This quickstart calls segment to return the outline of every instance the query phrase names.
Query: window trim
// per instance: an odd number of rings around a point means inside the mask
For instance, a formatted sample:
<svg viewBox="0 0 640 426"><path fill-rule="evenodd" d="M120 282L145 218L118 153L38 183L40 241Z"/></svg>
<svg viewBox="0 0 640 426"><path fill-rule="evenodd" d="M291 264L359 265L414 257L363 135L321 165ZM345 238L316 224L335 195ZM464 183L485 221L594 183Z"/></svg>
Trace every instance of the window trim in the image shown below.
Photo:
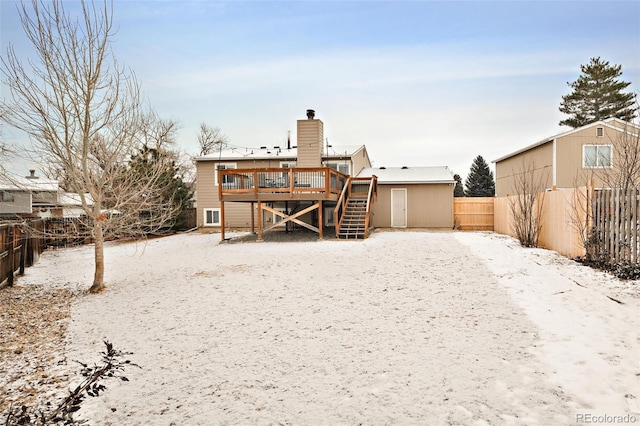
<svg viewBox="0 0 640 426"><path fill-rule="evenodd" d="M582 167L586 169L609 169L613 168L614 148L612 144L583 144L582 147ZM598 165L600 157L599 152L599 147L608 147L610 150L610 157L609 161L611 163L607 166ZM596 147L596 157L595 155L596 165L586 165L586 149L589 147Z"/></svg>
<svg viewBox="0 0 640 426"><path fill-rule="evenodd" d="M280 224L281 222L285 220L285 218L276 214L272 212L272 225ZM279 208L273 207L273 209L278 211L286 215L286 209L283 207Z"/></svg>
<svg viewBox="0 0 640 426"><path fill-rule="evenodd" d="M2 190L4 191L0 191L0 202L7 203L15 203L15 194L9 191L6 191Z"/></svg>
<svg viewBox="0 0 640 426"><path fill-rule="evenodd" d="M327 161L325 162L325 166L333 169L340 172L339 168L339 165L343 165L347 167L347 173L341 172L347 175L350 175L351 169L351 162L347 160L343 161ZM332 167L332 165L334 165L337 167Z"/></svg>
<svg viewBox="0 0 640 426"><path fill-rule="evenodd" d="M221 226L221 209L219 208L204 208L203 211L203 226L206 227L217 227ZM213 213L217 212L218 214L218 223L214 222L210 223L207 222L207 214L209 211L213 212L212 215L212 219L214 218L214 214Z"/></svg>
<svg viewBox="0 0 640 426"><path fill-rule="evenodd" d="M218 180L218 172L219 168L217 168L221 165L225 166L224 170L233 169L233 170L237 169L237 163L235 162L216 162L214 165L214 186L218 186L219 185Z"/></svg>
<svg viewBox="0 0 640 426"><path fill-rule="evenodd" d="M335 209L335 206L331 207L324 207L324 226L329 227L335 226L333 218L334 218L333 213Z"/></svg>
<svg viewBox="0 0 640 426"><path fill-rule="evenodd" d="M280 161L279 166L280 164L280 168L292 169L293 168L297 167L297 161ZM280 174L281 178L286 180L286 185L289 186L289 173L288 171L284 171ZM295 177L295 172L294 175Z"/></svg>

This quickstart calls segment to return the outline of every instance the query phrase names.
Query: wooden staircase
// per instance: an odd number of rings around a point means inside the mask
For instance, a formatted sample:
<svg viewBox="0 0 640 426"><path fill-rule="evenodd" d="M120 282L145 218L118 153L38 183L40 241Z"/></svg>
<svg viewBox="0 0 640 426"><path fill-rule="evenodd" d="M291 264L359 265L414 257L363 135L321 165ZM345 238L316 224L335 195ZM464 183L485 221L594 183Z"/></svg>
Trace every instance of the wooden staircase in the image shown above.
<svg viewBox="0 0 640 426"><path fill-rule="evenodd" d="M360 238L361 239L365 238L366 220L367 196L362 197L350 197L347 202L346 208L338 232L338 238L348 239L352 238L356 239Z"/></svg>
<svg viewBox="0 0 640 426"><path fill-rule="evenodd" d="M371 225L371 208L376 197L377 193L377 176L370 177L350 177L344 187L334 212L334 222L336 229L336 237L340 239L364 239L368 237L369 229Z"/></svg>

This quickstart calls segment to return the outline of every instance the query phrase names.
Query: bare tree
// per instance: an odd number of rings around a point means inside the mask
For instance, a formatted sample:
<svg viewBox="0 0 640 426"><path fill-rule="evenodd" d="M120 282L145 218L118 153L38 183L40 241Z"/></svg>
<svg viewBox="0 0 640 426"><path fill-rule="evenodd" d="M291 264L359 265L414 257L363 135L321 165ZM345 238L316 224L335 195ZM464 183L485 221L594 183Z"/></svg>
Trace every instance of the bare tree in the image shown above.
<svg viewBox="0 0 640 426"><path fill-rule="evenodd" d="M609 262L602 234L596 227L594 221L594 199L597 191L606 191L617 190L622 194L627 194L631 191L640 188L640 124L637 117L633 122L618 121L611 123L618 129L607 133L607 143L601 144L596 148L592 146L593 154L589 160L595 166L590 168L584 168L574 181L574 192L572 197L569 224L579 235L585 252L585 261ZM617 200L618 218L635 217L635 205L625 196L620 196ZM622 247L627 250L631 242L622 241Z"/></svg>
<svg viewBox="0 0 640 426"><path fill-rule="evenodd" d="M593 168L594 175L600 179L603 187L608 188L619 188L625 193L632 188L640 188L640 123L637 118L634 123L623 122L614 136L609 136L609 143L612 153L604 149L596 152L598 156L598 160L603 163L601 167Z"/></svg>
<svg viewBox="0 0 640 426"><path fill-rule="evenodd" d="M226 145L229 139L223 134L221 129L217 127L210 127L204 122L200 124L200 132L197 138L201 156L208 155L216 151L221 151Z"/></svg>
<svg viewBox="0 0 640 426"><path fill-rule="evenodd" d="M588 173L582 173L582 176L574 178L573 191L570 202L569 216L567 225L573 229L580 238L580 242L585 251L585 256L588 260L594 258L597 254L597 246L594 242L592 224L592 208L591 208L593 193L593 172Z"/></svg>
<svg viewBox="0 0 640 426"><path fill-rule="evenodd" d="M523 160L521 167L518 171L513 170L514 182L513 187L516 195L509 198L509 203L513 221L512 226L515 234L523 247L537 247L542 227L542 216L546 186L547 188L548 175L540 176L537 172L535 161Z"/></svg>
<svg viewBox="0 0 640 426"><path fill-rule="evenodd" d="M91 293L104 289L104 247L105 233L126 233L134 237L158 228L170 217L165 206L159 202L161 168L151 167L143 173L133 173L131 159L143 148L147 134L162 127L142 113L140 89L133 75L118 65L111 50L111 40L114 34L112 4L106 1L99 6L81 1L81 15L77 18L71 17L60 0L49 1L33 0L29 7L23 2L19 10L23 29L36 50L37 58L23 62L12 45L0 63L11 97L0 102L2 119L11 125L26 132L33 143L31 154L42 163L66 176L68 189L78 194L95 244L95 270Z"/></svg>

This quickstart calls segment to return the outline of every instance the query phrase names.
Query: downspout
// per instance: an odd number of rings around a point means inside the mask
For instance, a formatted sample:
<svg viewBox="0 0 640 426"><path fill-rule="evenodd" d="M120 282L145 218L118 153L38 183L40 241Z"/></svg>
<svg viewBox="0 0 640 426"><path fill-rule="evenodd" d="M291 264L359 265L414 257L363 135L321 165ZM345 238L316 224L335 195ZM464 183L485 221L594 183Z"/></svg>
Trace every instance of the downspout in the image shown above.
<svg viewBox="0 0 640 426"><path fill-rule="evenodd" d="M552 187L557 187L557 140L555 137L553 140L553 145L552 166Z"/></svg>

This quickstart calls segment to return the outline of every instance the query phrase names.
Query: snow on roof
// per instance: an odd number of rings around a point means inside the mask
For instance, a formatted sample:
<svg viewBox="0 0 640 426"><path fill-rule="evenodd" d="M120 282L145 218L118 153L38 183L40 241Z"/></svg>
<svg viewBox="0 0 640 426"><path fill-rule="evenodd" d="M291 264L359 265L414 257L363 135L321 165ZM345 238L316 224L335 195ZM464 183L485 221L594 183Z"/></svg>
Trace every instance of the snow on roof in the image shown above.
<svg viewBox="0 0 640 426"><path fill-rule="evenodd" d="M358 175L358 177L370 177L374 175L378 177L378 183L403 183L408 184L431 183L456 183L451 170L446 166L432 166L430 167L394 167L364 168Z"/></svg>
<svg viewBox="0 0 640 426"><path fill-rule="evenodd" d="M58 181L40 177L32 179L20 176L2 176L0 179L0 190L27 191L44 191L57 192L59 189L59 185Z"/></svg>
<svg viewBox="0 0 640 426"><path fill-rule="evenodd" d="M66 192L61 194L60 194L58 202L62 205L67 206L81 206L82 204L81 199L79 194ZM89 193L84 194L87 204L90 206L94 205L93 204L93 199Z"/></svg>
<svg viewBox="0 0 640 426"><path fill-rule="evenodd" d="M196 157L196 161L212 161L219 160L223 161L236 160L258 159L275 160L296 160L298 155L297 148L293 148L289 149L285 146L271 146L259 148L233 148L220 151L204 156ZM365 147L362 145L346 145L344 146L334 146L324 147L323 158L349 157Z"/></svg>

